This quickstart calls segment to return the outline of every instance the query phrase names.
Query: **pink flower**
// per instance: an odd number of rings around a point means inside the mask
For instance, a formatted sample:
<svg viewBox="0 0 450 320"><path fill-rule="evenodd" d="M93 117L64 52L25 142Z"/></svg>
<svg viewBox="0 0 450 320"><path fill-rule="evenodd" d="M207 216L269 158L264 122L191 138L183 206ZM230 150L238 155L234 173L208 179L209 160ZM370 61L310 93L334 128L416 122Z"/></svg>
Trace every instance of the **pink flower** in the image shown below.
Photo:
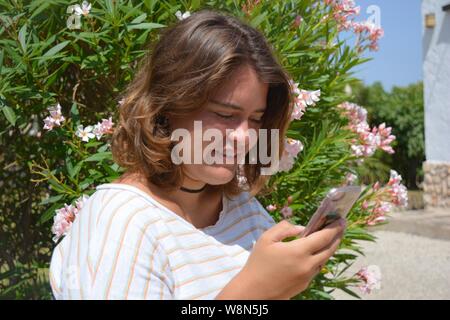
<svg viewBox="0 0 450 320"><path fill-rule="evenodd" d="M291 156L295 157L297 156L299 152L303 150L303 144L298 140L296 140L289 138L288 137L285 141L285 149Z"/></svg>
<svg viewBox="0 0 450 320"><path fill-rule="evenodd" d="M44 126L43 128L50 131L51 130L54 128L54 122L52 118L50 117L46 117L44 120Z"/></svg>
<svg viewBox="0 0 450 320"><path fill-rule="evenodd" d="M295 140L290 138L286 138L285 141L285 146L284 151L280 160L279 169L279 171L289 171L293 166L295 162L295 158L296 158L299 152L303 150L303 145L299 140Z"/></svg>
<svg viewBox="0 0 450 320"><path fill-rule="evenodd" d="M360 11L360 7L355 5L355 2L352 0L326 0L325 3L331 6L333 10L333 16L338 24L340 29L348 29L352 19L353 19L353 16L359 15Z"/></svg>
<svg viewBox="0 0 450 320"><path fill-rule="evenodd" d="M287 206L284 207L280 210L282 211L280 211L284 218L286 219L292 216L293 213L291 208Z"/></svg>
<svg viewBox="0 0 450 320"><path fill-rule="evenodd" d="M89 13L91 9L91 5L89 2L85 1L83 1L81 6L77 4L74 6L75 14L79 16L82 15L87 16Z"/></svg>
<svg viewBox="0 0 450 320"><path fill-rule="evenodd" d="M61 107L59 103L56 104L58 105L51 107L49 107L48 110L50 112L50 116L49 116L44 119L44 129L51 131L54 127L60 126L63 121L65 121L65 119L61 112Z"/></svg>
<svg viewBox="0 0 450 320"><path fill-rule="evenodd" d="M390 154L393 154L394 152L393 148L389 145L397 138L393 135L391 135L392 128L390 127L386 127L384 122L378 126L378 128L373 128L373 130L377 136L378 138L377 143L377 147Z"/></svg>
<svg viewBox="0 0 450 320"><path fill-rule="evenodd" d="M102 129L104 133L112 133L113 129L114 122L113 124L112 119L112 117L109 117L109 119L102 119L102 124L101 122Z"/></svg>
<svg viewBox="0 0 450 320"><path fill-rule="evenodd" d="M279 171L287 171L291 170L295 163L295 159L293 157L286 153L283 153L283 155L280 160L279 165Z"/></svg>
<svg viewBox="0 0 450 320"><path fill-rule="evenodd" d="M351 184L356 181L357 177L355 174L349 173L348 173L345 178L346 184L350 185Z"/></svg>
<svg viewBox="0 0 450 320"><path fill-rule="evenodd" d="M404 185L400 183L402 179L402 177L394 170L390 170L390 179L387 185L389 187L388 191L392 197L392 201L395 205L403 207L407 207L408 203L408 198L407 189Z"/></svg>
<svg viewBox="0 0 450 320"><path fill-rule="evenodd" d="M310 91L304 90L300 90L299 99L300 99L305 102L306 105L309 106L314 106L320 99L321 92L320 90Z"/></svg>
<svg viewBox="0 0 450 320"><path fill-rule="evenodd" d="M361 205L362 209L365 210L369 207L369 202L366 200L365 199Z"/></svg>
<svg viewBox="0 0 450 320"><path fill-rule="evenodd" d="M303 18L299 15L298 14L295 18L294 23L294 25L297 29L300 26L303 20Z"/></svg>
<svg viewBox="0 0 450 320"><path fill-rule="evenodd" d="M267 211L272 212L276 210L277 209L276 205L270 204L266 207Z"/></svg>
<svg viewBox="0 0 450 320"><path fill-rule="evenodd" d="M113 126L112 117L108 118L110 119L102 119L102 120L101 124L100 122L95 125L93 129L93 133L99 141L104 134L109 134L113 132Z"/></svg>
<svg viewBox="0 0 450 320"><path fill-rule="evenodd" d="M357 157L368 157L373 155L378 148L389 153L394 153L394 151L390 144L395 140L395 136L391 134L392 127L386 127L385 123L380 124L378 127L373 127L372 130L367 122L367 112L364 108L353 103L345 102L338 106L345 111L343 112L349 120L349 129L358 135L359 139L353 143L351 147L353 154Z"/></svg>
<svg viewBox="0 0 450 320"><path fill-rule="evenodd" d="M372 51L379 51L379 47L378 44L374 43L372 43L369 45L369 49Z"/></svg>
<svg viewBox="0 0 450 320"><path fill-rule="evenodd" d="M373 226L379 223L386 221L386 214L392 211L392 205L390 202L382 201L377 201L373 209L372 210L372 215L368 217L366 223L371 226Z"/></svg>
<svg viewBox="0 0 450 320"><path fill-rule="evenodd" d="M310 91L299 89L298 84L293 82L293 80L289 80L293 89L293 93L295 97L294 100L294 106L293 111L291 115L291 121L295 119L296 120L300 120L302 116L306 110L307 106L313 106L320 100L321 90Z"/></svg>
<svg viewBox="0 0 450 320"><path fill-rule="evenodd" d="M380 189L380 183L378 181L372 186L374 187L372 187L374 191L376 191Z"/></svg>
<svg viewBox="0 0 450 320"><path fill-rule="evenodd" d="M302 117L306 109L306 105L303 104L302 101L300 101L297 99L296 98L293 111L291 115L291 121L296 120L300 120Z"/></svg>
<svg viewBox="0 0 450 320"><path fill-rule="evenodd" d="M401 184L401 176L395 171L391 169L390 175L390 179L386 186L381 189L379 181L375 183L372 188L372 192L376 194L376 198L369 203L366 199L361 206L365 209L372 205L372 214L368 217L366 221L368 225L375 225L386 220L385 214L392 212L393 206L402 207L406 207L408 202L407 188Z"/></svg>
<svg viewBox="0 0 450 320"><path fill-rule="evenodd" d="M82 195L82 196L78 198L75 202L75 206L79 212L83 207L85 203L86 203L89 198L90 197L86 195Z"/></svg>
<svg viewBox="0 0 450 320"><path fill-rule="evenodd" d="M383 29L368 21L364 21L366 22L353 22L351 23L351 27L355 33L365 36L368 41L370 42L369 47L369 49L373 51L377 51L378 49L378 42L384 35L384 31Z"/></svg>
<svg viewBox="0 0 450 320"><path fill-rule="evenodd" d="M83 206L89 197L84 195L80 197L75 201L75 206L71 204L71 205L64 204L64 207L59 209L55 211L57 213L54 217L54 222L52 228L52 233L54 234L53 241L57 242L59 238L66 235L70 229L71 226L76 217L83 207Z"/></svg>
<svg viewBox="0 0 450 320"><path fill-rule="evenodd" d="M376 225L382 222L386 221L386 217L385 216L380 214L381 215L375 215L371 217L367 220L367 225L372 226Z"/></svg>
<svg viewBox="0 0 450 320"><path fill-rule="evenodd" d="M350 121L350 125L354 127L361 126L363 127L359 130L365 129L364 125L367 125L367 110L364 108L354 103L346 102L345 102L338 106L340 108L344 110L344 115L345 113Z"/></svg>
<svg viewBox="0 0 450 320"><path fill-rule="evenodd" d="M391 169L390 172L390 178L388 182L388 185L393 185L398 184L402 181L402 177L396 171Z"/></svg>
<svg viewBox="0 0 450 320"><path fill-rule="evenodd" d="M375 268L363 267L356 273L356 277L360 279L362 283L359 287L362 293L367 294L367 293L371 293L372 290L377 289L379 288L381 280L381 275L378 268Z"/></svg>
<svg viewBox="0 0 450 320"><path fill-rule="evenodd" d="M404 185L400 184L392 187L391 190L392 195L393 199L393 203L398 206L405 207L407 207L408 203L408 200L407 189Z"/></svg>
<svg viewBox="0 0 450 320"><path fill-rule="evenodd" d="M354 22L355 16L359 15L360 11L360 7L355 5L354 0L325 0L326 4L332 7L332 15L336 22L340 31L345 30L352 30L356 34L361 37L360 41L363 42L366 40L368 41L368 48L373 51L378 51L378 40L384 36L384 31L383 29L368 21L360 22ZM359 45L357 49L360 53L363 48Z"/></svg>

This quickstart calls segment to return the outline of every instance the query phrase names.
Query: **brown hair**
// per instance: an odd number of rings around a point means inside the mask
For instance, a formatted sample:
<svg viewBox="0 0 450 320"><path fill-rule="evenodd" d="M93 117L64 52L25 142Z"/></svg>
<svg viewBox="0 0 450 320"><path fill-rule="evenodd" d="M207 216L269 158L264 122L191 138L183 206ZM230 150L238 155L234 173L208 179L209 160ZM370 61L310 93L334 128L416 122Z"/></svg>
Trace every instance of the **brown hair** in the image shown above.
<svg viewBox="0 0 450 320"><path fill-rule="evenodd" d="M272 49L261 32L227 13L204 9L162 30L160 38L142 61L138 74L126 90L120 108L119 124L113 134L112 149L114 159L118 164L132 172L142 173L152 183L166 190L174 189L180 186L182 177L181 167L172 163L170 155L174 142L170 140L170 117L179 117L197 110L205 105L222 83L241 65L248 64L253 68L262 82L269 84L267 99L267 107L262 120L262 128L280 130L279 155L284 151L284 139L293 105L292 88L287 74L277 60ZM262 163L248 164L248 154L243 170L251 194L255 195L263 188L269 177L260 174ZM223 186L226 196L235 195L242 191L236 178ZM268 152L271 152L269 140Z"/></svg>

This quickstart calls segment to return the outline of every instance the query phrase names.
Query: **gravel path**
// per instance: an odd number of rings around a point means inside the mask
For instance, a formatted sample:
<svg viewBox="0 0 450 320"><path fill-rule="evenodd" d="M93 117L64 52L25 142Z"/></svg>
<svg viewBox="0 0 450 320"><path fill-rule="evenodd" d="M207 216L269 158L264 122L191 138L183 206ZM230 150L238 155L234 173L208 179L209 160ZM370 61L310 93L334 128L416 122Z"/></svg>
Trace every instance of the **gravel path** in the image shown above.
<svg viewBox="0 0 450 320"><path fill-rule="evenodd" d="M381 286L379 290L375 290L370 294L359 294L364 299L370 300L377 299L450 299L450 210L440 210L430 211L404 211L393 214L389 224L374 228L373 234L378 238L376 243L361 242L366 256L359 258L346 273L350 274L356 273L362 266L375 265L381 270ZM340 290L332 294L337 299L355 299Z"/></svg>

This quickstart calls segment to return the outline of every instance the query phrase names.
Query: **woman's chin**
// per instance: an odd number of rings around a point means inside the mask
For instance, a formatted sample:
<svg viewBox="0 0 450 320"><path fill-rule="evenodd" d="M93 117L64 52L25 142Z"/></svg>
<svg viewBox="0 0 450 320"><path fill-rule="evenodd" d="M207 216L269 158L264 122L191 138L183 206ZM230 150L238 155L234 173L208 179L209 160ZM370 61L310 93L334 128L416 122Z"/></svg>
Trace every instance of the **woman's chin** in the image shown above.
<svg viewBox="0 0 450 320"><path fill-rule="evenodd" d="M204 181L211 185L216 185L225 184L229 182L234 178L236 171L236 167L234 164L230 165L224 164L208 166L204 171L204 175L205 177Z"/></svg>

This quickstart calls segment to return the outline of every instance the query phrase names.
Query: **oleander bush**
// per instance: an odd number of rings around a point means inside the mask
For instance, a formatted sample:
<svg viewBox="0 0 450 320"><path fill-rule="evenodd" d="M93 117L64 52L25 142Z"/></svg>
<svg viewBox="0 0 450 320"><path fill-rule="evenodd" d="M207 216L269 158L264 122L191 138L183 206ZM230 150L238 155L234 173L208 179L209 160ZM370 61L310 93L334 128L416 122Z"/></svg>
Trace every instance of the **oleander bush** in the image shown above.
<svg viewBox="0 0 450 320"><path fill-rule="evenodd" d="M373 170L373 167L369 165L360 167L360 176L364 176L365 180L369 182L373 182L381 178L386 177L389 173L389 168L392 168L399 172L404 178L404 183L408 190L412 190L421 189L421 185L423 181L423 175L422 164L425 160L424 121L423 83L421 82L411 84L403 87L395 86L389 91L384 88L381 83L377 82L369 86L357 83L353 86L354 96L354 101L367 107L370 117L372 123L379 123L388 122L393 128L392 133L397 137L395 148L396 152L391 155L384 153L377 154L372 158L375 166L382 167L378 170Z"/></svg>
<svg viewBox="0 0 450 320"><path fill-rule="evenodd" d="M368 22L358 21L359 10L351 0L237 0L183 1L161 0L95 1L84 3L63 0L19 1L0 0L0 160L1 213L0 218L0 294L1 298L36 299L50 299L50 289L46 275L54 242L69 230L71 219L76 218L80 201L94 192L95 186L116 179L123 170L113 162L110 149L110 137L116 121L121 94L134 75L140 59L150 49L149 44L158 39L160 30L201 9L208 8L231 13L262 31L273 46L280 61L292 78L292 88L297 97L280 169L268 182L267 189L273 191L256 195L276 221L287 219L304 226L331 187L358 183L355 169L376 152L394 152L390 146L394 139L387 124L370 127L364 108L347 102L351 98L344 88L358 81L352 75L353 68L367 61L363 55L366 50L375 50L383 30ZM362 252L357 240L375 240L368 230L369 226L383 222L392 207L405 205L405 191L396 172L392 171L389 180L363 186L363 193L349 214L348 228L339 251L327 264L306 291L294 299L332 299L332 292L339 289L356 296L355 287L367 293L376 286L377 279L368 268L350 276L344 272ZM347 41L349 32L357 37L357 41Z"/></svg>

